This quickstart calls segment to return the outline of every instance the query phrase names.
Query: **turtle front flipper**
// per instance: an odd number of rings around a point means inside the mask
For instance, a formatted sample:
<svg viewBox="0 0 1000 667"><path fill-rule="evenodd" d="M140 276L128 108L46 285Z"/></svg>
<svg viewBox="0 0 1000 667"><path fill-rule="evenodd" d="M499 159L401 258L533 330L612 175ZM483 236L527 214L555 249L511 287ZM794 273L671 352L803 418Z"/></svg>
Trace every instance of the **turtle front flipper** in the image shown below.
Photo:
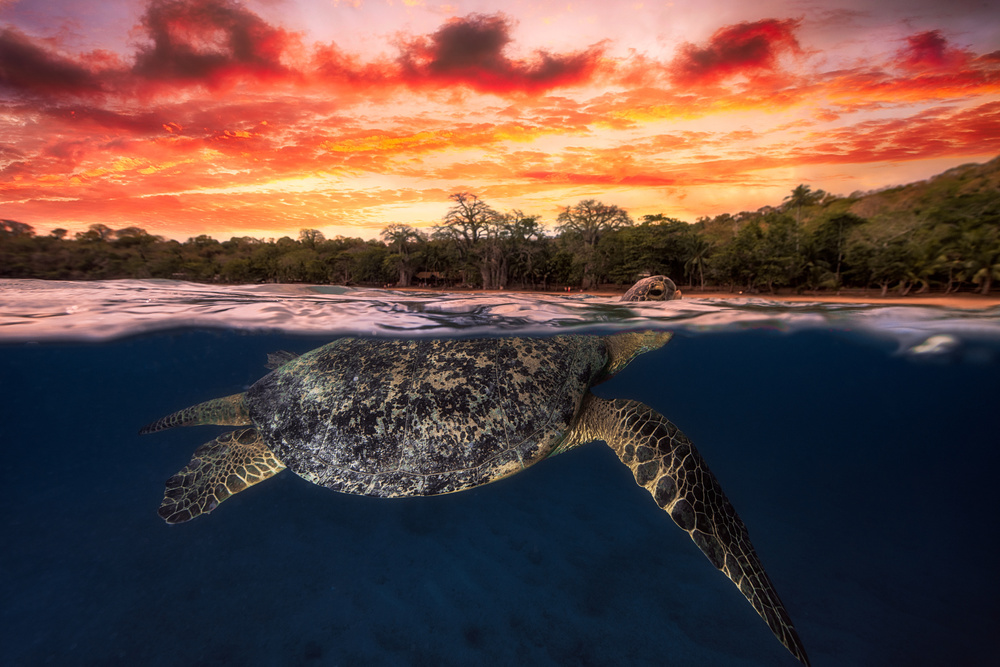
<svg viewBox="0 0 1000 667"><path fill-rule="evenodd" d="M179 426L210 425L248 426L252 424L245 402L245 392L207 401L184 409L168 415L141 428L138 434L145 434L160 431Z"/></svg>
<svg viewBox="0 0 1000 667"><path fill-rule="evenodd" d="M164 496L158 511L159 516L171 524L186 522L201 514L207 514L229 497L280 472L285 466L266 445L256 429L244 429L226 433L198 448L187 465L166 482Z"/></svg>
<svg viewBox="0 0 1000 667"><path fill-rule="evenodd" d="M644 404L628 400L604 400L591 395L586 398L577 424L569 435L567 448L593 440L604 440L632 471L638 484L648 490L654 499L691 538L714 565L733 581L783 645L804 665L809 665L804 648L784 607L751 544L746 527L723 492L717 480L691 442L674 424Z"/></svg>

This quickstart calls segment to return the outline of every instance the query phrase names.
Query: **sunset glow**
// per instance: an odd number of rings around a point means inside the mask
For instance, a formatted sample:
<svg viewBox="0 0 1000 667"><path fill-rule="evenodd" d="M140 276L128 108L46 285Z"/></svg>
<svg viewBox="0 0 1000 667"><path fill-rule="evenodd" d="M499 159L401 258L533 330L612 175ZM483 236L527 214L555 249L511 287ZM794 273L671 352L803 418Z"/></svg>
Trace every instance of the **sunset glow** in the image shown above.
<svg viewBox="0 0 1000 667"><path fill-rule="evenodd" d="M328 235L373 237L390 222L426 227L440 222L453 192L470 190L499 210L519 209L552 225L560 208L590 197L624 207L634 218L658 212L685 220L777 204L799 183L841 194L919 180L962 163L987 161L1000 151L1000 24L988 3L890 0L877 5L859 0L646 2L435 2L414 0L107 0L98 7L76 0L0 0L0 217L31 224L39 234L60 227L76 233L97 222L181 239L194 235L276 237L315 227Z"/></svg>

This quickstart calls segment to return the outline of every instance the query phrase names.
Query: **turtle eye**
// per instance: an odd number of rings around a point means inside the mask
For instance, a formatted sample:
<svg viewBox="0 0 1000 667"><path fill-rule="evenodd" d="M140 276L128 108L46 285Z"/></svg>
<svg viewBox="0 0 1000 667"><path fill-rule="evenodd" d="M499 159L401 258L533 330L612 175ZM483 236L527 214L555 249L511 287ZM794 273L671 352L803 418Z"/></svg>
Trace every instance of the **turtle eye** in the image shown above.
<svg viewBox="0 0 1000 667"><path fill-rule="evenodd" d="M650 296L657 297L662 295L664 290L660 287L654 287L649 290L649 292Z"/></svg>

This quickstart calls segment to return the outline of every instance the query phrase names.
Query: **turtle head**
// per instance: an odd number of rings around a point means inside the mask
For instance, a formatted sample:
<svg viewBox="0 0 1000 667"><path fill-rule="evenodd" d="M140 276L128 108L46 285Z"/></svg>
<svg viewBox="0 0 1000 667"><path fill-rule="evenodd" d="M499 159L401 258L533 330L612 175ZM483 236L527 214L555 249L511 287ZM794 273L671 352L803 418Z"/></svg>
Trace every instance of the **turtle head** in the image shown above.
<svg viewBox="0 0 1000 667"><path fill-rule="evenodd" d="M640 280L623 295L621 301L625 302L634 301L663 301L682 298L681 293L671 279L661 275L657 275Z"/></svg>
<svg viewBox="0 0 1000 667"><path fill-rule="evenodd" d="M642 331L628 331L616 333L604 337L604 341L608 354L608 360L601 381L611 378L632 361L636 356L658 349L667 343L673 336L672 332L655 330L646 330Z"/></svg>

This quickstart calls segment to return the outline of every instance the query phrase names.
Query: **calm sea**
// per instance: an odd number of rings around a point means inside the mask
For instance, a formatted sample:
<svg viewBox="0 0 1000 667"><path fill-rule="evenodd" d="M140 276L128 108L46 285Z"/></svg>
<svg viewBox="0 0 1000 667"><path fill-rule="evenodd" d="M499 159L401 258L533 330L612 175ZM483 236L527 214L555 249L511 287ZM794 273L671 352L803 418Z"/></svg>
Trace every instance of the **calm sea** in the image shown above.
<svg viewBox="0 0 1000 667"><path fill-rule="evenodd" d="M266 353L282 349L301 353L345 334L380 337L545 335L656 327L676 331L675 338L594 391L601 396L640 399L673 420L697 444L749 528L755 546L791 614L814 665L995 665L1000 605L998 490L1000 455L1000 310L702 301L628 305L596 297L475 296L296 286L215 287L166 281L60 282L0 281L0 519L0 665L795 665L741 595L635 483L610 449L597 442L493 485L436 498L384 500L335 494L286 472L233 498L209 516L171 528L156 516L164 481L187 462L193 450L226 427L188 428L140 437L138 427L182 406L243 390L265 373Z"/></svg>

